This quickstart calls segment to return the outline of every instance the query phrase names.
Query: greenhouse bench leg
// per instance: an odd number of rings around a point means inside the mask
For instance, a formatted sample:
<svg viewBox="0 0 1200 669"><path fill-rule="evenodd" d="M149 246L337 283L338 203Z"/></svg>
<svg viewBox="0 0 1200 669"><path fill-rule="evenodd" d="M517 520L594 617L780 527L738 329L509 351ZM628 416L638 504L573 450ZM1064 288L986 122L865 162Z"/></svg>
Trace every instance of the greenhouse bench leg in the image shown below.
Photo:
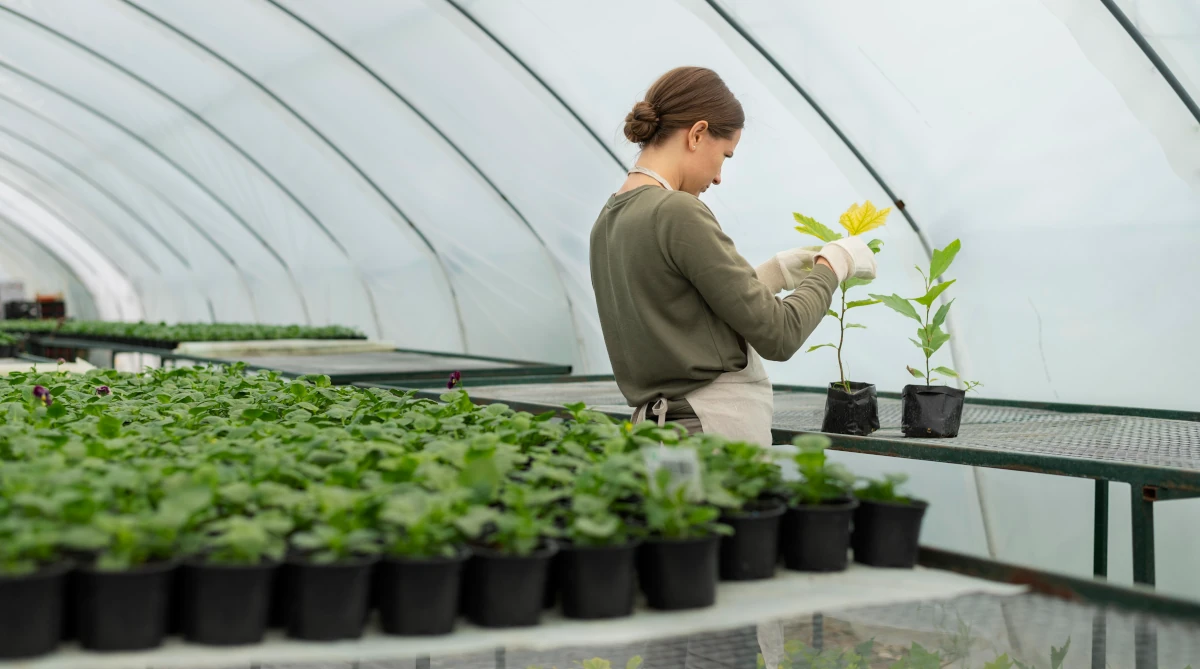
<svg viewBox="0 0 1200 669"><path fill-rule="evenodd" d="M1157 496L1157 489L1151 486L1131 485L1132 542L1133 558L1133 579L1135 583L1155 585L1154 519L1153 506Z"/></svg>
<svg viewBox="0 0 1200 669"><path fill-rule="evenodd" d="M1094 532L1094 564L1093 575L1099 578L1107 578L1108 548L1109 484L1104 480L1095 480Z"/></svg>

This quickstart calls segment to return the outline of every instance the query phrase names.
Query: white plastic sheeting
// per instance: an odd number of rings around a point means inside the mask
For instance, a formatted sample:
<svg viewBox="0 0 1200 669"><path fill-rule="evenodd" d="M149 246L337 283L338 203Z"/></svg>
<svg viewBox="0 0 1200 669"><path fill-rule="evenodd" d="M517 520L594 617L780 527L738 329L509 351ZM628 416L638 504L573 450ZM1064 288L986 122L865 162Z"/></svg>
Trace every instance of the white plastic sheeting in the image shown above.
<svg viewBox="0 0 1200 669"><path fill-rule="evenodd" d="M32 285L35 274L67 287L75 316L348 324L408 347L573 363L580 373L609 371L589 280L587 244L592 220L637 154L620 134L624 115L658 74L680 64L717 69L746 106L748 127L721 185L703 196L749 260L757 264L781 249L813 243L792 230L794 210L832 224L848 205L868 199L893 208L874 292L916 294L929 250L960 238L964 247L953 269L952 347L938 355L994 397L1195 409L1192 381L1200 371L1192 340L1200 321L1188 288L1199 285L1200 205L1200 11L1191 0L956 0L821 2L762 0L364 0L336 5L324 0L0 0L0 263ZM973 499L961 519L933 514L932 542L1052 567L1051 554L1087 574L1085 538L1030 539L1014 497L1040 499L1048 526L1088 527L1088 486L1046 485L1035 476L903 463L938 510ZM894 391L909 380L904 367L920 360L903 319L880 306L858 311L867 330L853 330L846 352L850 376ZM769 366L776 382L823 384L836 377L835 359L826 349ZM1159 581L1200 593L1200 584L1160 548ZM1129 536L1114 528L1114 569L1120 572ZM835 324L825 323L812 342L828 341ZM862 467L899 467L895 462L863 460ZM1192 509L1176 501L1160 518ZM1142 48L1156 53L1176 87Z"/></svg>

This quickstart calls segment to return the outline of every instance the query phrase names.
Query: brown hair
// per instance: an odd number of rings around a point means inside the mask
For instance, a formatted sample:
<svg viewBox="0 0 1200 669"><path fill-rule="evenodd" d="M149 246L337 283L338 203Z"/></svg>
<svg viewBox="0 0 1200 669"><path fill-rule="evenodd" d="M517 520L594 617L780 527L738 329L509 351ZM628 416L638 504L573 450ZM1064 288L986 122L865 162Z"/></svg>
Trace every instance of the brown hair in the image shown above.
<svg viewBox="0 0 1200 669"><path fill-rule="evenodd" d="M721 78L711 69L691 66L676 68L662 75L648 90L644 100L637 102L625 119L624 134L629 141L639 144L643 148L659 143L677 129L689 128L701 120L708 122L708 132L719 138L728 138L744 126L745 118L742 106Z"/></svg>

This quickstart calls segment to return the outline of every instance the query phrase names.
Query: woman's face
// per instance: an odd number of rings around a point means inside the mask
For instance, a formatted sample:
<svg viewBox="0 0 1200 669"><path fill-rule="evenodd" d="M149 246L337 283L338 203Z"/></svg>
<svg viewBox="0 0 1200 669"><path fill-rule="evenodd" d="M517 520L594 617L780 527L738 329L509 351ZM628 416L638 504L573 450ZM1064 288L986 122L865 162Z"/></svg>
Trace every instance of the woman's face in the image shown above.
<svg viewBox="0 0 1200 669"><path fill-rule="evenodd" d="M719 138L712 135L707 131L707 123L703 130L697 131L696 126L687 134L687 141L682 190L698 196L710 187L721 183L721 172L725 160L732 157L741 137L742 131L737 129L729 138Z"/></svg>

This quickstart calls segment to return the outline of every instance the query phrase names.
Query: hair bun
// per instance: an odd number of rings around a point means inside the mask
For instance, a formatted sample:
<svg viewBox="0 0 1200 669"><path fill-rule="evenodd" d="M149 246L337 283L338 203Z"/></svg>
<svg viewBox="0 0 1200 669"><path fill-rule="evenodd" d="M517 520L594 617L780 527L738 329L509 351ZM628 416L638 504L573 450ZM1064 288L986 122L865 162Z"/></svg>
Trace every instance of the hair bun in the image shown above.
<svg viewBox="0 0 1200 669"><path fill-rule="evenodd" d="M659 117L651 104L644 100L636 103L630 113L625 117L624 134L629 141L640 144L648 142L659 129L660 121Z"/></svg>

